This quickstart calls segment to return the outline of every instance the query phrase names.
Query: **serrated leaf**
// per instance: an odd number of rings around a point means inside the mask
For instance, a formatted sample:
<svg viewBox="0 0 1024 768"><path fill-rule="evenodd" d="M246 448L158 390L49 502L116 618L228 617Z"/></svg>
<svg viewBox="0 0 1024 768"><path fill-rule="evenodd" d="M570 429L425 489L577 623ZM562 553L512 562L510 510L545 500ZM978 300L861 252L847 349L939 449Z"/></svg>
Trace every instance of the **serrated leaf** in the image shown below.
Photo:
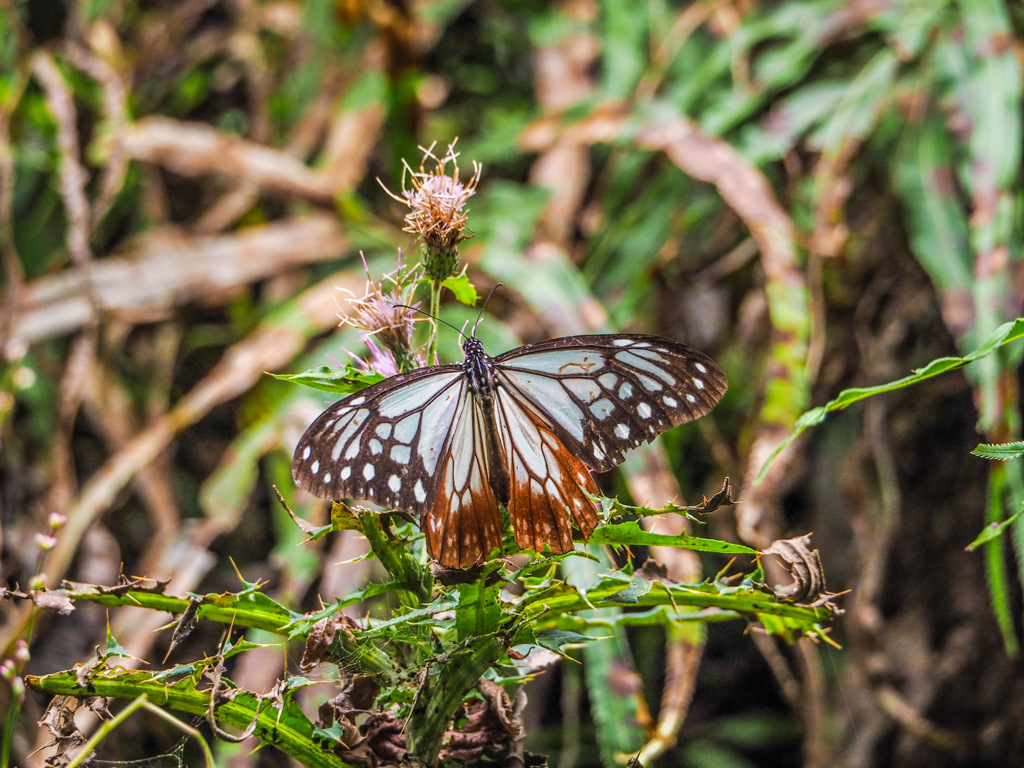
<svg viewBox="0 0 1024 768"><path fill-rule="evenodd" d="M316 390L341 395L350 395L387 378L377 372L359 370L350 363L342 368L325 365L296 374L268 374L273 377L280 380L303 385Z"/></svg>
<svg viewBox="0 0 1024 768"><path fill-rule="evenodd" d="M581 645L592 642L598 638L588 636L574 632L562 630L550 629L534 633L534 642L539 646L557 653L560 653L563 646L571 644L576 645Z"/></svg>
<svg viewBox="0 0 1024 768"><path fill-rule="evenodd" d="M645 531L635 520L621 523L609 524L596 528L588 541L594 544L604 544L614 546L662 546L683 548L697 551L712 552L723 554L744 554L757 555L757 550L746 546L707 538L682 535L661 534Z"/></svg>
<svg viewBox="0 0 1024 768"><path fill-rule="evenodd" d="M634 578L626 588L616 593L607 600L614 603L636 604L641 597L649 592L652 585L652 583L643 579Z"/></svg>
<svg viewBox="0 0 1024 768"><path fill-rule="evenodd" d="M1024 441L1016 441L1016 442L997 444L980 444L971 451L972 454L986 459L1004 461L1021 457L1024 453Z"/></svg>
<svg viewBox="0 0 1024 768"><path fill-rule="evenodd" d="M117 642L110 630L108 625L105 647L101 655L102 660L112 657L133 658L130 653Z"/></svg>
<svg viewBox="0 0 1024 768"><path fill-rule="evenodd" d="M917 384L933 377L959 368L988 356L1000 347L1024 337L1024 318L1018 318L997 328L981 346L962 357L945 357L934 360L924 367L900 379L873 387L853 388L842 391L838 396L823 406L809 410L798 419L794 430L775 450L762 466L755 483L762 481L775 457L808 428L822 423L830 413L844 409L863 399Z"/></svg>
<svg viewBox="0 0 1024 768"><path fill-rule="evenodd" d="M226 641L222 648L221 655L226 659L243 652L267 647L267 644L258 644L242 638L236 642Z"/></svg>

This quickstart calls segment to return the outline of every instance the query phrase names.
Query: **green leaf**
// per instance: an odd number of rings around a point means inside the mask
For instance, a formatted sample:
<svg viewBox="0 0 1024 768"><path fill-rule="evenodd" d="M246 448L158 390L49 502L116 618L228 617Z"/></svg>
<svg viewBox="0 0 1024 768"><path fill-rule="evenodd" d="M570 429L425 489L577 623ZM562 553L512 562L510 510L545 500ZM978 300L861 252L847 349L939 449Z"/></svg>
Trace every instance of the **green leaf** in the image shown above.
<svg viewBox="0 0 1024 768"><path fill-rule="evenodd" d="M599 526L592 534L589 543L616 546L627 546L632 545L677 547L691 550L724 554L744 554L757 555L757 550L746 546L707 538L679 535L661 534L645 531L634 521Z"/></svg>
<svg viewBox="0 0 1024 768"><path fill-rule="evenodd" d="M971 451L972 454L986 459L1004 461L1021 457L1024 453L1024 441L1016 441L1016 442L997 444L980 444Z"/></svg>
<svg viewBox="0 0 1024 768"><path fill-rule="evenodd" d="M111 657L135 658L129 652L121 646L111 632L108 624L105 647L100 658L104 660Z"/></svg>
<svg viewBox="0 0 1024 768"><path fill-rule="evenodd" d="M457 639L463 641L477 636L495 633L500 628L501 612L498 596L502 583L496 579L493 584L486 584L487 574L485 573L477 581L457 586L458 604L455 610Z"/></svg>
<svg viewBox="0 0 1024 768"><path fill-rule="evenodd" d="M806 411L797 421L795 429L775 450L762 467L754 483L760 483L776 456L808 428L822 423L830 413L842 410L863 399L917 384L935 376L952 371L988 356L1001 346L1017 340L1024 336L1024 317L1004 324L995 330L982 346L962 357L946 357L937 359L910 375L894 381L872 387L847 389L823 406Z"/></svg>
<svg viewBox="0 0 1024 768"><path fill-rule="evenodd" d="M987 525L971 543L966 547L967 551L973 551L985 544L996 539L1002 535L1007 527L1009 527L1024 516L1024 509L1021 509L1009 517L997 523L994 522Z"/></svg>
<svg viewBox="0 0 1024 768"><path fill-rule="evenodd" d="M537 632L533 635L535 644L541 647L560 654L562 648L567 645L581 645L595 641L597 638L570 631L551 629Z"/></svg>
<svg viewBox="0 0 1024 768"><path fill-rule="evenodd" d="M364 371L357 369L350 361L343 369L326 365L297 374L268 374L277 379L298 384L332 394L349 395L387 378L374 371Z"/></svg>
<svg viewBox="0 0 1024 768"><path fill-rule="evenodd" d="M464 270L461 274L446 279L442 282L442 286L450 290L458 301L463 304L474 307L478 299L478 295L475 286L471 283L467 275Z"/></svg>

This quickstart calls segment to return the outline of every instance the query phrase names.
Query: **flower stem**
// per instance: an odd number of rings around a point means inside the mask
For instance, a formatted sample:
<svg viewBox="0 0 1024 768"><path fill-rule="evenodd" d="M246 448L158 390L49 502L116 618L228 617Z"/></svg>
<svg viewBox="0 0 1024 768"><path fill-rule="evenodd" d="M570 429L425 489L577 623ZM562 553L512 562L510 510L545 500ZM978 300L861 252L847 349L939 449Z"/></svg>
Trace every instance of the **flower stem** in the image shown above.
<svg viewBox="0 0 1024 768"><path fill-rule="evenodd" d="M432 279L431 284L430 309L432 330L428 348L427 358L428 364L435 365L439 363L437 352L437 342L438 328L436 319L439 315L440 299L442 283L439 279Z"/></svg>

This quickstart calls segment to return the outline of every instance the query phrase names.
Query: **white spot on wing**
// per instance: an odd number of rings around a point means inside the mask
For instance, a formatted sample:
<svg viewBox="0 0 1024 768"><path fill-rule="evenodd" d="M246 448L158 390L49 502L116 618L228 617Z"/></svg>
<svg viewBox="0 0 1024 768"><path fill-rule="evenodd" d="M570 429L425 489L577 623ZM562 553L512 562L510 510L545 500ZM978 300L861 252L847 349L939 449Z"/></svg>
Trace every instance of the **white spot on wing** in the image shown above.
<svg viewBox="0 0 1024 768"><path fill-rule="evenodd" d="M345 404L348 406L357 406L362 404L366 400L365 396L359 396L349 401Z"/></svg>
<svg viewBox="0 0 1024 768"><path fill-rule="evenodd" d="M375 431L376 435L384 441L390 437L392 430L392 424L387 422L378 425Z"/></svg>
<svg viewBox="0 0 1024 768"><path fill-rule="evenodd" d="M395 439L401 443L408 444L415 438L420 422L420 413L414 413L399 421L395 426L394 433Z"/></svg>
<svg viewBox="0 0 1024 768"><path fill-rule="evenodd" d="M422 483L422 480L418 479L414 487L414 495L417 501L421 503L426 500L426 493ZM436 518L432 518L432 522L436 522ZM436 525L431 527L436 529Z"/></svg>
<svg viewBox="0 0 1024 768"><path fill-rule="evenodd" d="M362 474L366 481L370 481L374 477L375 473L375 469L373 465L369 464L364 466ZM372 489L370 489L370 490L372 494Z"/></svg>
<svg viewBox="0 0 1024 768"><path fill-rule="evenodd" d="M388 486L392 491L396 493L400 490L401 486L401 479L396 475L391 475L388 480Z"/></svg>
<svg viewBox="0 0 1024 768"><path fill-rule="evenodd" d="M614 432L615 436L625 441L629 436L630 432L628 425L621 423L615 426Z"/></svg>
<svg viewBox="0 0 1024 768"><path fill-rule="evenodd" d="M632 385L628 382L624 382L619 389L618 394L620 398L624 400L628 400L633 394L633 389Z"/></svg>
<svg viewBox="0 0 1024 768"><path fill-rule="evenodd" d="M383 449L381 442L374 438L369 441L369 446L370 450L373 455L380 455Z"/></svg>
<svg viewBox="0 0 1024 768"><path fill-rule="evenodd" d="M697 378L693 378L692 382L699 390L703 390L705 388L705 384L703 380Z"/></svg>
<svg viewBox="0 0 1024 768"><path fill-rule="evenodd" d="M304 450L302 454L302 460L306 460L310 457L311 453L311 446L307 445Z"/></svg>
<svg viewBox="0 0 1024 768"><path fill-rule="evenodd" d="M666 395L663 399L664 403L671 408L678 406L678 401L674 398L670 396Z"/></svg>
<svg viewBox="0 0 1024 768"><path fill-rule="evenodd" d="M312 464L310 468L311 473L315 475L318 474L320 468L320 464L319 460L315 460Z"/></svg>
<svg viewBox="0 0 1024 768"><path fill-rule="evenodd" d="M600 396L602 389L593 379L583 378L572 378L563 380L563 385L574 395L580 400L586 402L591 402Z"/></svg>
<svg viewBox="0 0 1024 768"><path fill-rule="evenodd" d="M323 479L323 483L326 484L330 484L332 479L332 474L329 472L324 475Z"/></svg>
<svg viewBox="0 0 1024 768"><path fill-rule="evenodd" d="M340 474L341 480L344 481L348 479L351 475L351 467L347 466L342 469Z"/></svg>
<svg viewBox="0 0 1024 768"><path fill-rule="evenodd" d="M601 398L589 406L590 411L597 419L602 420L608 417L614 409L614 406L612 402L606 398Z"/></svg>
<svg viewBox="0 0 1024 768"><path fill-rule="evenodd" d="M626 338L620 338L612 341L612 345L619 347L625 347L629 346L633 343L630 339Z"/></svg>
<svg viewBox="0 0 1024 768"><path fill-rule="evenodd" d="M403 445L393 445L390 451L390 458L397 463L404 465L409 463L411 455L411 450L409 446Z"/></svg>
<svg viewBox="0 0 1024 768"><path fill-rule="evenodd" d="M640 416L645 419L649 418L652 412L651 407L646 403L640 403L637 408L637 411Z"/></svg>
<svg viewBox="0 0 1024 768"><path fill-rule="evenodd" d="M613 372L606 372L598 377L598 383L607 390L612 390L615 386L619 378Z"/></svg>
<svg viewBox="0 0 1024 768"><path fill-rule="evenodd" d="M642 374L637 374L637 379L643 387L649 391L655 392L659 391L663 388L660 382L656 381L656 380Z"/></svg>
<svg viewBox="0 0 1024 768"><path fill-rule="evenodd" d="M695 366L698 371L702 373L707 373L707 369L703 364L698 362L699 363L695 363Z"/></svg>

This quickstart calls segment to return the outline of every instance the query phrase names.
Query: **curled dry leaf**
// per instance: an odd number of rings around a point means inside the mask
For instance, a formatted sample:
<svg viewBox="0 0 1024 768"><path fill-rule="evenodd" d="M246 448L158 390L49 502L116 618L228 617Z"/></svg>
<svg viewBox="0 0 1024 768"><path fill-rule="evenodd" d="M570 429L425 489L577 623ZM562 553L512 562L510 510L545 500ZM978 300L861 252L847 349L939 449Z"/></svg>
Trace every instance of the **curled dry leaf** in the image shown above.
<svg viewBox="0 0 1024 768"><path fill-rule="evenodd" d="M762 551L761 555L774 555L780 558L793 579L792 584L773 588L776 597L800 604L827 603L833 595L826 591L824 574L818 550L810 548L811 533L803 536L775 541L766 549Z"/></svg>
<svg viewBox="0 0 1024 768"><path fill-rule="evenodd" d="M314 624L309 633L300 666L300 670L308 672L324 661L334 661L338 660L327 655L334 640L339 629L345 631L350 637L354 637L353 630L359 630L360 628L357 622L347 616L342 615L322 619Z"/></svg>
<svg viewBox="0 0 1024 768"><path fill-rule="evenodd" d="M489 706L506 732L515 737L520 737L523 733L523 726L521 720L521 709L514 706L505 689L493 681L482 679L478 682L477 688L487 701Z"/></svg>
<svg viewBox="0 0 1024 768"><path fill-rule="evenodd" d="M80 703L76 698L58 695L53 698L38 723L50 732L52 739L45 747L56 746L56 753L47 759L47 765L52 766L68 765L72 756L88 740L75 723L74 714ZM84 762L91 760L95 753L89 753Z"/></svg>
<svg viewBox="0 0 1024 768"><path fill-rule="evenodd" d="M169 657L170 653L182 642L189 636L198 623L197 612L203 601L201 597L194 596L190 596L188 605L178 621L172 634L170 645L165 658Z"/></svg>
<svg viewBox="0 0 1024 768"><path fill-rule="evenodd" d="M681 508L691 512L704 514L708 514L713 512L724 506L733 506L736 502L731 495L731 482L729 477L725 477L721 489L709 498L706 496L700 504L685 506Z"/></svg>
<svg viewBox="0 0 1024 768"><path fill-rule="evenodd" d="M44 589L32 590L30 594L33 601L38 607L49 610L53 610L63 615L67 615L73 612L75 607L73 602L66 594L55 592L51 592Z"/></svg>
<svg viewBox="0 0 1024 768"><path fill-rule="evenodd" d="M333 641L337 630L337 623L328 617L315 623L308 634L307 640L300 666L301 671L308 672L320 663L326 651Z"/></svg>

